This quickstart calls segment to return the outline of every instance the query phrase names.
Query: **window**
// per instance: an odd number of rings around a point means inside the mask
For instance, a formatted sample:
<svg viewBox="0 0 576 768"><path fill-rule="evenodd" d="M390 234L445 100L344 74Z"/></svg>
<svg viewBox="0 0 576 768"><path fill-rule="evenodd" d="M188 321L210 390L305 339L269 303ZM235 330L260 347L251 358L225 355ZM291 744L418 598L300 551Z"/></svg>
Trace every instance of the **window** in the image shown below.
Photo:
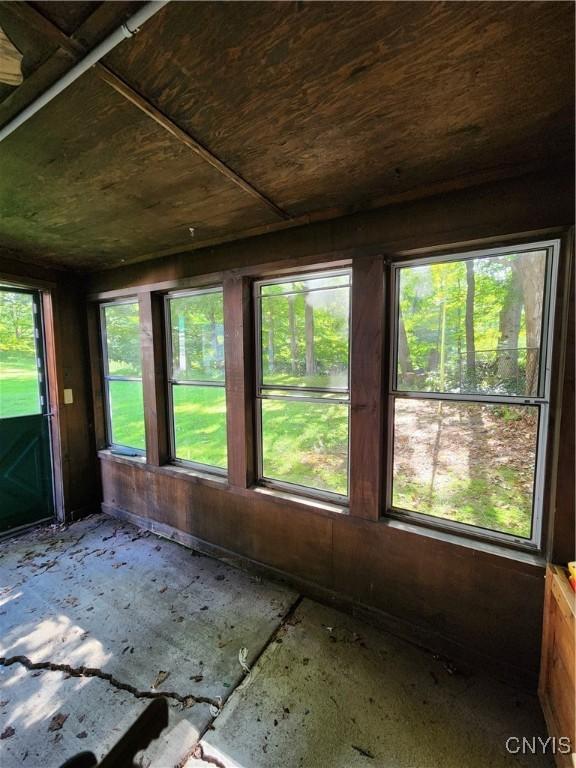
<svg viewBox="0 0 576 768"><path fill-rule="evenodd" d="M221 473L226 471L227 465L226 397L225 384L224 351L223 294L221 288L169 295L166 301L167 313L168 341L169 399L170 403L172 456L175 461L200 466Z"/></svg>
<svg viewBox="0 0 576 768"><path fill-rule="evenodd" d="M434 258L393 265L394 297L394 349L390 390L392 479L389 503L393 512L409 514L474 533L535 546L539 544L541 524L541 498L545 439L548 419L551 299L555 277L557 243L550 242L456 256Z"/></svg>
<svg viewBox="0 0 576 768"><path fill-rule="evenodd" d="M259 423L259 477L263 483L315 495L335 496L340 500L348 495L349 377L349 313L351 276L349 271L305 275L260 282L255 285L257 340L257 411Z"/></svg>
<svg viewBox="0 0 576 768"><path fill-rule="evenodd" d="M140 339L139 306L136 300L103 305L101 311L105 389L106 390L108 438L110 445L130 448L139 452L144 452L146 447L145 436Z"/></svg>
<svg viewBox="0 0 576 768"><path fill-rule="evenodd" d="M44 404L43 356L39 298L36 292L22 290L0 285L0 419L16 417L42 413Z"/></svg>

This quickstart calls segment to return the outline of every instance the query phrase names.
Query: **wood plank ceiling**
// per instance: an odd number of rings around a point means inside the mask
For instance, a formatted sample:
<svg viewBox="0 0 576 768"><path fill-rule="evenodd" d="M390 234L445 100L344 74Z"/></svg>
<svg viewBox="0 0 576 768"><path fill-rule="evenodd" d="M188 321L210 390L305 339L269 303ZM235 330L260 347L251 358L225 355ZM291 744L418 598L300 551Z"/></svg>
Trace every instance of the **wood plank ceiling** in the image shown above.
<svg viewBox="0 0 576 768"><path fill-rule="evenodd" d="M78 81L0 144L0 252L21 259L85 270L109 267L293 224L312 218L340 214L408 195L422 195L457 184L566 161L573 147L574 72L573 65L574 6L566 2L200 3L172 2ZM24 82L18 88L0 84L0 126L5 123L136 10L135 2L1 2L0 26L23 55Z"/></svg>

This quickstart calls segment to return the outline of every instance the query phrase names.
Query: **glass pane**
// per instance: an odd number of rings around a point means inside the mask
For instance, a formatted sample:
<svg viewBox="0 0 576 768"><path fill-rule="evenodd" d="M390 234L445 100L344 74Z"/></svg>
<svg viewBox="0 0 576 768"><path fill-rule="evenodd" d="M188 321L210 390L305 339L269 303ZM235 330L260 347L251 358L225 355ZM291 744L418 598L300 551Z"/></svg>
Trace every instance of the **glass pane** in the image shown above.
<svg viewBox="0 0 576 768"><path fill-rule="evenodd" d="M224 381L224 343L223 298L222 291L217 291L170 299L170 314L172 345L172 377L176 380L213 380Z"/></svg>
<svg viewBox="0 0 576 768"><path fill-rule="evenodd" d="M350 285L350 274L346 273L338 275L328 274L322 276L312 277L308 277L303 276L300 280L294 279L284 282L278 282L265 284L260 286L260 292L261 296L266 296L297 292L297 293L312 290L325 289Z"/></svg>
<svg viewBox="0 0 576 768"><path fill-rule="evenodd" d="M402 268L398 271L400 279L398 329L398 389L410 391L481 393L522 396L538 396L538 382L546 259L546 251L542 250Z"/></svg>
<svg viewBox="0 0 576 768"><path fill-rule="evenodd" d="M227 465L226 398L225 387L176 385L172 387L174 416L175 448L175 458L226 469Z"/></svg>
<svg viewBox="0 0 576 768"><path fill-rule="evenodd" d="M510 534L518 537L531 538L531 528L538 415L538 408L534 406L455 403L444 401L399 399L395 402L393 506L400 508Z"/></svg>
<svg viewBox="0 0 576 768"><path fill-rule="evenodd" d="M1 290L0 295L0 417L4 418L41 413L34 326L33 297L29 294Z"/></svg>
<svg viewBox="0 0 576 768"><path fill-rule="evenodd" d="M268 296L261 299L262 384L275 386L292 385L309 388L320 387L331 387L348 388L349 328L349 288L345 287L289 295Z"/></svg>
<svg viewBox="0 0 576 768"><path fill-rule="evenodd" d="M141 360L139 314L139 306L137 301L123 304L109 305L104 307L105 319L108 371L110 375L141 377Z"/></svg>
<svg viewBox="0 0 576 768"><path fill-rule="evenodd" d="M110 380L108 384L110 404L111 440L113 444L125 446L138 449L145 450L145 433L142 383L138 381L120 381Z"/></svg>
<svg viewBox="0 0 576 768"><path fill-rule="evenodd" d="M348 494L348 406L328 403L315 404L291 401L262 400L262 442L263 476L267 478L344 495Z"/></svg>

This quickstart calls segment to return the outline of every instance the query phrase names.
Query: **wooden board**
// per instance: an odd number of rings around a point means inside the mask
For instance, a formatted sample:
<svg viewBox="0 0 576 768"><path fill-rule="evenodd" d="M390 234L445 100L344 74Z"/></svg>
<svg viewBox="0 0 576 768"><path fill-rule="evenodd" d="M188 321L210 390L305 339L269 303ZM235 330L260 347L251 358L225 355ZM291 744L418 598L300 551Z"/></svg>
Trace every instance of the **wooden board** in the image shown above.
<svg viewBox="0 0 576 768"><path fill-rule="evenodd" d="M576 595L569 585L567 575L563 568L555 565L548 565L546 573L546 581L541 664L539 686L539 695L550 735L557 738L568 737L572 745L572 751L576 753ZM557 768L573 768L574 764L570 754L563 754L557 751L555 755Z"/></svg>
<svg viewBox="0 0 576 768"><path fill-rule="evenodd" d="M2 200L2 242L4 246L40 257L43 263L65 263L74 268L118 263L153 247L162 231L163 242L184 246L192 240L188 227L195 227L198 238L241 227L248 223L259 224L278 220L273 213L247 195L91 74L87 74L0 145L0 196ZM42 194L30 194L33 186ZM42 140L36 140L41 126Z"/></svg>
<svg viewBox="0 0 576 768"><path fill-rule="evenodd" d="M114 51L107 60L111 67L283 207L296 214L336 205L355 205L377 194L400 190L502 164L512 164L569 150L571 113L573 9L564 3L456 3L414 2L384 3L207 3L176 3L154 18L125 50Z"/></svg>
<svg viewBox="0 0 576 768"><path fill-rule="evenodd" d="M195 227L195 244L210 244L285 224L277 207L297 217L328 218L411 196L416 197L496 177L509 176L562 159L570 168L573 149L573 14L570 2L471 3L404 2L400 3L171 3L104 60L138 95L130 102L90 73L0 146L0 195L3 219L0 246L12 249L20 258L95 270L189 247L188 227ZM5 122L72 65L73 58L57 45L59 34L25 23L0 3L0 21L10 18L30 71L23 84L0 103L0 122ZM89 17L90 3L36 3L36 7L68 34L80 23L77 36L85 50L92 47L124 19L132 3L103 3ZM225 166L263 196L259 199L226 176ZM223 167L198 154L200 144L216 155ZM170 131L158 119L158 109L179 129ZM182 130L194 141L184 142Z"/></svg>

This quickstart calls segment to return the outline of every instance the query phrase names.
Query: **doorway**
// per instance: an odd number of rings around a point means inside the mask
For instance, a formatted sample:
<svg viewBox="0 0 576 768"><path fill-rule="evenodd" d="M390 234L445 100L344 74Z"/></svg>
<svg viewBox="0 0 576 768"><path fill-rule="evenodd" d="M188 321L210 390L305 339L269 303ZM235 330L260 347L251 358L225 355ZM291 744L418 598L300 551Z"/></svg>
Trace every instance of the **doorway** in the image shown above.
<svg viewBox="0 0 576 768"><path fill-rule="evenodd" d="M54 517L53 475L51 455L50 406L48 398L41 296L40 291L0 285L0 534Z"/></svg>

